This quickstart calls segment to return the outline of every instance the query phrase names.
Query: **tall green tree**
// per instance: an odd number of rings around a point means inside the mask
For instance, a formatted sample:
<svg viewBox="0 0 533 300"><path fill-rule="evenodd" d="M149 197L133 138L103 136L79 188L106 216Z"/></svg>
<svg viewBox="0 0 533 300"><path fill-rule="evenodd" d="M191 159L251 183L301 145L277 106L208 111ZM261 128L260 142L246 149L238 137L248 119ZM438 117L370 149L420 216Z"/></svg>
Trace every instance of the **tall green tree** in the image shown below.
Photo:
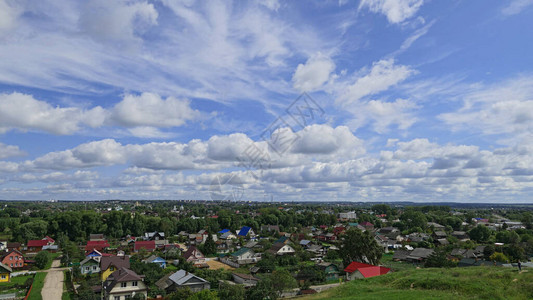
<svg viewBox="0 0 533 300"><path fill-rule="evenodd" d="M353 261L367 262L371 264L379 264L383 253L382 247L378 245L377 241L374 238L369 231L363 231L354 228L347 231L346 232L340 248L339 254L346 266Z"/></svg>

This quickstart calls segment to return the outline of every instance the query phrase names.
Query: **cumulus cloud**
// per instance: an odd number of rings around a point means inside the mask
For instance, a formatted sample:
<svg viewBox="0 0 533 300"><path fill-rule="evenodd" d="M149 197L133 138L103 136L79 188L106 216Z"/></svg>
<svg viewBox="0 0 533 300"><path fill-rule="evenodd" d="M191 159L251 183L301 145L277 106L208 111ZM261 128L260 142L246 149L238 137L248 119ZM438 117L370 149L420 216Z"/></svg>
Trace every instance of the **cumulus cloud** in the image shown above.
<svg viewBox="0 0 533 300"><path fill-rule="evenodd" d="M0 133L4 133L12 129L45 131L51 133L60 135L71 134L79 130L82 125L93 127L99 127L104 123L105 117L104 109L97 107L87 110L71 107L66 108L54 107L46 102L34 99L33 96L15 92L10 94L0 94Z"/></svg>
<svg viewBox="0 0 533 300"><path fill-rule="evenodd" d="M0 159L3 159L11 157L22 156L26 154L25 152L20 150L18 146L11 145L7 145L2 143L0 143Z"/></svg>
<svg viewBox="0 0 533 300"><path fill-rule="evenodd" d="M182 100L172 97L163 98L156 94L150 93L145 93L138 95L125 95L123 99L112 108L107 109L97 106L90 109L83 109L75 107L54 107L48 102L37 100L32 96L15 92L11 94L0 94L0 133L4 133L12 129L40 131L61 135L69 135L80 131L83 127L96 128L107 126L119 126L128 128L130 134L140 137L169 137L168 133L162 132L157 128L166 128L183 126L187 121L195 121L204 117L198 110L192 109L188 100Z"/></svg>
<svg viewBox="0 0 533 300"><path fill-rule="evenodd" d="M380 13L386 16L389 22L394 24L403 22L405 20L413 17L423 4L425 0L362 0L359 5L359 9L366 8L375 13Z"/></svg>
<svg viewBox="0 0 533 300"><path fill-rule="evenodd" d="M305 64L299 64L296 69L292 78L294 88L300 91L305 92L313 91L321 87L323 84L329 80L331 74L335 68L334 62L328 56L318 53L317 54L309 58Z"/></svg>
<svg viewBox="0 0 533 300"><path fill-rule="evenodd" d="M140 96L128 94L119 103L114 106L111 117L117 123L130 127L143 126L163 128L182 126L185 122L198 119L201 115L200 111L190 108L190 101L169 97L165 99L156 94L150 93L142 93Z"/></svg>

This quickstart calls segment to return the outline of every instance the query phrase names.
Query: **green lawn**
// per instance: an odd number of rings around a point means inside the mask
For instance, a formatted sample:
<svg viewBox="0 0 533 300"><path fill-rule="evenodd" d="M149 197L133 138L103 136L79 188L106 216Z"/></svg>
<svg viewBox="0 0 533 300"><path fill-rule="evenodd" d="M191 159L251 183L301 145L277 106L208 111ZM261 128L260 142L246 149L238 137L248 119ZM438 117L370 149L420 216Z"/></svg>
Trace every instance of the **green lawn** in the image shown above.
<svg viewBox="0 0 533 300"><path fill-rule="evenodd" d="M44 280L47 274L48 273L40 272L35 275L32 288L30 294L28 298L28 300L42 300L41 292L44 285Z"/></svg>
<svg viewBox="0 0 533 300"><path fill-rule="evenodd" d="M337 288L332 289L304 299L426 299L533 299L533 270L520 273L514 269L491 267L471 267L469 268L455 268L449 269L427 268L404 270L373 278L350 281Z"/></svg>

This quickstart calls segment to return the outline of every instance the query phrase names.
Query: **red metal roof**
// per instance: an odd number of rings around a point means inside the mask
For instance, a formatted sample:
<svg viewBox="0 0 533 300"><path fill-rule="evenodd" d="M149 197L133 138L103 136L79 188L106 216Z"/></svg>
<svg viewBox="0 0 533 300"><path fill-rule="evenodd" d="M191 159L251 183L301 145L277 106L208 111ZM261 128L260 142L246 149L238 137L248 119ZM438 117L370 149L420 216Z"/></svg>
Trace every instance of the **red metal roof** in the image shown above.
<svg viewBox="0 0 533 300"><path fill-rule="evenodd" d="M375 266L368 264L357 262L353 262L347 266L344 271L350 273L352 273L356 271L359 271L364 278L367 278L382 275L387 273L391 270L388 268L379 266Z"/></svg>
<svg viewBox="0 0 533 300"><path fill-rule="evenodd" d="M136 251L142 249L140 248L144 248L147 250L155 250L155 241L136 241L134 245L134 250Z"/></svg>
<svg viewBox="0 0 533 300"><path fill-rule="evenodd" d="M110 246L110 244L106 241L88 241L86 246L85 249L87 251L97 250L100 251Z"/></svg>
<svg viewBox="0 0 533 300"><path fill-rule="evenodd" d="M49 241L47 240L29 240L27 246L30 247L42 247L48 245Z"/></svg>

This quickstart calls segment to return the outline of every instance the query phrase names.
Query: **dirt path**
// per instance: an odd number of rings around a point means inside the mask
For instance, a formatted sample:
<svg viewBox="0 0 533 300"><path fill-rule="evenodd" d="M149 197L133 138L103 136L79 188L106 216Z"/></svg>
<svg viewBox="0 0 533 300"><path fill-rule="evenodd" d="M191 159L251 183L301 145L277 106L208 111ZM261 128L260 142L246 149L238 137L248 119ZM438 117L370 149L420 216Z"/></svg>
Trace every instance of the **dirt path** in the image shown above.
<svg viewBox="0 0 533 300"><path fill-rule="evenodd" d="M63 273L64 268L59 268L60 262L59 260L54 260L52 264L52 268L48 270L48 273L44 281L44 285L41 293L43 300L61 300L63 289L63 282L64 278Z"/></svg>

